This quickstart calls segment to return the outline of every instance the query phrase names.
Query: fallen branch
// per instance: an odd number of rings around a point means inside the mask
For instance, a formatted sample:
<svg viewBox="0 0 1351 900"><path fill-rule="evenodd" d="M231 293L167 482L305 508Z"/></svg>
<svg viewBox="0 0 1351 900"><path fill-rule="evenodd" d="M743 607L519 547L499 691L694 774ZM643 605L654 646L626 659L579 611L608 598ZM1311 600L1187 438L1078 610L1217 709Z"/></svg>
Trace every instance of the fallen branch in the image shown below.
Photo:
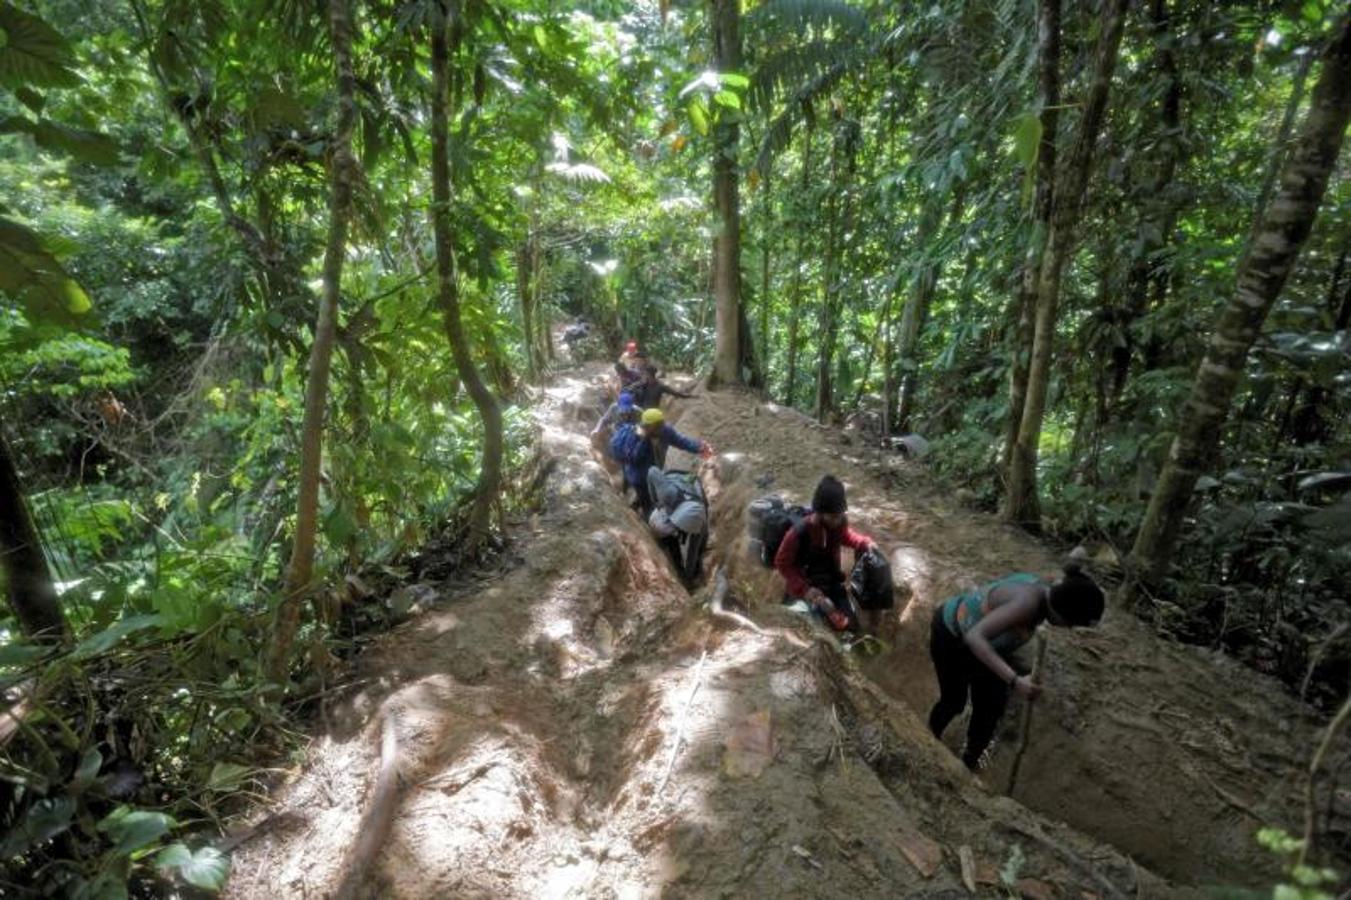
<svg viewBox="0 0 1351 900"><path fill-rule="evenodd" d="M1320 643L1312 656L1300 689L1299 698L1304 701L1316 669L1321 663L1328 649L1335 644L1337 640L1351 628L1351 623L1343 622L1336 626Z"/></svg>
<svg viewBox="0 0 1351 900"><path fill-rule="evenodd" d="M760 635L767 635L766 631L754 622L742 615L725 608L725 601L730 589L730 585L723 569L720 565L716 570L714 576L714 589L710 597L709 604L710 613L716 617L726 619L734 624L748 629Z"/></svg>
<svg viewBox="0 0 1351 900"><path fill-rule="evenodd" d="M684 736L684 732L688 714L701 683L702 672L707 656L707 650L704 650L697 665L692 686L689 694L686 699L677 723L675 739L663 776L657 788L656 795L661 795L672 773Z"/></svg>
<svg viewBox="0 0 1351 900"><path fill-rule="evenodd" d="M779 628L765 629L747 617L726 608L725 602L730 589L730 585L722 567L720 566L714 572L714 588L708 603L709 612L716 618L722 618L736 625L750 630L759 635L769 637L780 637L801 649L811 645L787 629Z"/></svg>
<svg viewBox="0 0 1351 900"><path fill-rule="evenodd" d="M1259 824L1264 824L1267 819L1251 806L1236 795L1224 788L1207 775L1203 775L1204 779L1220 799L1236 810L1245 814Z"/></svg>
<svg viewBox="0 0 1351 900"><path fill-rule="evenodd" d="M1310 762L1306 783L1306 798L1305 821L1303 838L1295 868L1303 867L1312 846L1316 824L1315 799L1315 782L1324 757L1341 727L1351 716L1351 697L1348 697L1330 723Z"/></svg>
<svg viewBox="0 0 1351 900"><path fill-rule="evenodd" d="M1060 857L1076 869L1096 883L1106 896L1118 900L1126 900L1126 895L1112 883L1109 879L1073 850L1043 832L1034 825L1026 825L1010 820L1007 825L1019 833L1036 841ZM1139 889L1138 872L1137 868L1137 893Z"/></svg>
<svg viewBox="0 0 1351 900"><path fill-rule="evenodd" d="M388 835L398 794L398 752L396 720L393 713L386 710L383 719L380 762L375 781L357 829L357 837L349 852L343 867L343 877L334 895L335 900L354 900Z"/></svg>
<svg viewBox="0 0 1351 900"><path fill-rule="evenodd" d="M1033 697L1028 699L1023 711L1018 748L1014 757L1007 782L1006 794L1011 796L1015 788L1022 761L1029 742L1035 699ZM1037 635L1037 650L1030 677L1033 683L1043 669L1048 643L1044 634L1039 631Z"/></svg>

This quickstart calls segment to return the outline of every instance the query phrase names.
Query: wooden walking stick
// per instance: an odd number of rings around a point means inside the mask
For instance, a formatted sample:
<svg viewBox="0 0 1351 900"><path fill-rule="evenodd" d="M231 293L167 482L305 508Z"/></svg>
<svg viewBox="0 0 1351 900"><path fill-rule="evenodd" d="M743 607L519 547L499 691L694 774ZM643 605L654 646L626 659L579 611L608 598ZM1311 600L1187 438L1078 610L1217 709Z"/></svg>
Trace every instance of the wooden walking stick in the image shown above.
<svg viewBox="0 0 1351 900"><path fill-rule="evenodd" d="M1021 765L1029 740L1035 697L1028 699L1023 711L1019 743L1009 774L1006 791L1006 795L1012 795ZM1045 634L1039 630L1037 636L1037 649L1030 677L1034 684L1043 667L1048 644Z"/></svg>

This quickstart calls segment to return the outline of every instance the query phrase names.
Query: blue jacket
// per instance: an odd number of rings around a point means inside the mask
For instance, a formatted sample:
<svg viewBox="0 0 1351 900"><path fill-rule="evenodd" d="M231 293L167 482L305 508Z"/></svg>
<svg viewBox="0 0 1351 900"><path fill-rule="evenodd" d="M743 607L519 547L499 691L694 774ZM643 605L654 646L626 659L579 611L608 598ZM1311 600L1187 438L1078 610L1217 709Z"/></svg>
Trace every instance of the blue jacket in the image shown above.
<svg viewBox="0 0 1351 900"><path fill-rule="evenodd" d="M624 470L626 481L633 486L646 485L647 470L653 465L663 466L667 448L673 446L691 453L698 453L702 446L702 441L681 434L669 425L663 425L660 433L656 438L644 440L630 459L624 461Z"/></svg>

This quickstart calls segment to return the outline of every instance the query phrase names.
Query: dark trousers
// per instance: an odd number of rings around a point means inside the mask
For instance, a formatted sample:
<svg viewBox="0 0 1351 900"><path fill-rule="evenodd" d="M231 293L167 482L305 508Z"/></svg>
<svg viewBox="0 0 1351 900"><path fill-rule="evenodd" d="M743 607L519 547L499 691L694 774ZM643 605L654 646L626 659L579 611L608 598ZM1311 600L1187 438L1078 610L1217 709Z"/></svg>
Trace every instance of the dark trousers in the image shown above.
<svg viewBox="0 0 1351 900"><path fill-rule="evenodd" d="M931 627L930 651L940 689L940 696L929 714L929 728L939 739L949 723L965 709L969 694L972 708L963 761L972 771L978 767L981 756L989 745L1007 704L1009 687L973 655L962 638L953 634L942 621L941 606L935 612Z"/></svg>

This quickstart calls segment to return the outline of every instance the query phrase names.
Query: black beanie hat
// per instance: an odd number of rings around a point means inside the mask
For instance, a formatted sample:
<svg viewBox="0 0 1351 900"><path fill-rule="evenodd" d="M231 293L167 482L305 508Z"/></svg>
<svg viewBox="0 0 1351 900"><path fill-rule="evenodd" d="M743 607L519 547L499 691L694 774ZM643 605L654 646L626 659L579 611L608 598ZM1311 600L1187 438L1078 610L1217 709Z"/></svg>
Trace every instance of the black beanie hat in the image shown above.
<svg viewBox="0 0 1351 900"><path fill-rule="evenodd" d="M812 509L816 512L829 514L846 512L847 508L845 489L844 485L837 479L830 475L825 475L816 487L812 501Z"/></svg>

